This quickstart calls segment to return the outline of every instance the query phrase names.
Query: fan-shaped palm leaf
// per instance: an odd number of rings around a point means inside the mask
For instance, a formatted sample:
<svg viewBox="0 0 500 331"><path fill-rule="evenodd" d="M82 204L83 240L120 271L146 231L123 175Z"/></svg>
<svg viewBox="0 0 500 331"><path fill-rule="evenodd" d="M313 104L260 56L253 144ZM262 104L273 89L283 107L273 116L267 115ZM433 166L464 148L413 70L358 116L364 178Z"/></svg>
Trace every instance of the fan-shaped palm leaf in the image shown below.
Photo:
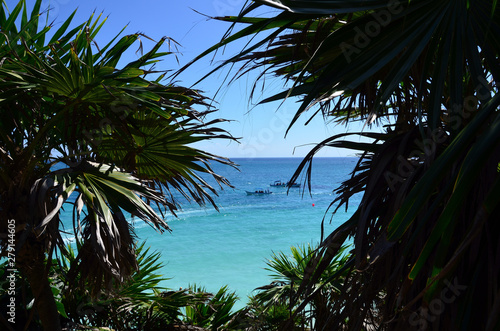
<svg viewBox="0 0 500 331"><path fill-rule="evenodd" d="M52 300L45 302L40 298L52 296L48 282L43 280L45 253L50 261L55 248L66 253L61 233L60 209L65 202L74 203L74 228L79 250L71 274L80 274L98 288L112 284L111 279L126 280L137 267L134 250L134 232L125 215L130 214L147 222L160 231L169 229L164 219L164 211L175 212L180 194L201 204L209 202L216 206L211 196L217 192L206 181L207 176L213 177L220 186L229 182L212 171L210 161L233 165L229 160L196 149L192 143L208 139L233 139L230 135L216 126L221 120L206 121L206 116L213 111L199 91L161 82L166 72L156 71L154 67L161 57L170 54L160 50L171 40L163 38L137 60L121 65L123 54L139 41L140 34L117 37L100 49L93 40L105 21L93 15L81 25L71 28L74 13L48 38L53 26L38 26L42 1L36 1L30 15L25 1L20 1L10 13L4 1L0 9L0 186L1 234L7 234L7 220L15 220L18 251L17 261L19 268L26 272L33 288L42 320L46 328L55 330L60 328ZM7 248L7 241L2 239L2 252Z"/></svg>
<svg viewBox="0 0 500 331"><path fill-rule="evenodd" d="M300 97L301 103L290 125L306 112L313 110L347 123L354 117L370 124L388 120L387 132L372 135L373 144L342 140L348 135L339 135L326 140L311 151L291 180L296 180L301 169L309 169L314 155L321 147L344 147L363 154L350 179L337 190L339 204L346 204L354 193L362 192L364 196L356 214L323 241L322 262L313 261L312 267L323 270L349 235L354 236L355 250L350 265L361 271L348 278L343 298L331 310L334 328L360 329L375 305L380 308L372 323L384 329L418 329L428 325L434 328L467 329L476 327L497 329L500 297L497 291L499 272L496 261L499 244L494 239L499 233L495 221L499 206L497 164L500 157L498 114L500 100L498 95L500 44L500 13L496 0L458 1L441 0L393 1L319 1L257 0L241 11L239 16L220 18L234 24L243 23L247 25L204 53L200 57L243 37L254 37L247 48L224 62L220 66L241 63L238 75L257 69L282 77L291 84L282 92L265 98L264 102ZM265 5L279 9L275 16L254 18L251 14ZM436 313L435 304L442 303L441 294L451 289L449 283L457 296ZM319 271L308 280L312 288L320 275ZM426 313L431 307L434 311L430 319ZM382 295L385 305L377 305ZM481 301L481 309L471 303Z"/></svg>

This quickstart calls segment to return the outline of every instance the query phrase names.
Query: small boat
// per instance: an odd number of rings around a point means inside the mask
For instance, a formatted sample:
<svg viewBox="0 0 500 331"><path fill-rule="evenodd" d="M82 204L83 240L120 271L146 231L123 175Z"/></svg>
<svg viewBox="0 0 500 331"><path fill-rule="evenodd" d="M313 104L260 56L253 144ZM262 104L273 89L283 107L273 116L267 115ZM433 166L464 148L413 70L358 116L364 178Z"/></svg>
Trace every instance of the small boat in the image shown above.
<svg viewBox="0 0 500 331"><path fill-rule="evenodd" d="M252 191L246 191L247 195L265 195L272 194L272 192L268 190L256 189L258 190Z"/></svg>
<svg viewBox="0 0 500 331"><path fill-rule="evenodd" d="M287 187L298 188L300 187L300 183L297 183L295 182L290 185L289 186L289 182L283 182L280 180L278 180L270 184L270 186L275 187Z"/></svg>
<svg viewBox="0 0 500 331"><path fill-rule="evenodd" d="M277 187L285 187L286 185L286 183L281 181L282 180L279 180L275 181L276 182L270 184L270 186Z"/></svg>

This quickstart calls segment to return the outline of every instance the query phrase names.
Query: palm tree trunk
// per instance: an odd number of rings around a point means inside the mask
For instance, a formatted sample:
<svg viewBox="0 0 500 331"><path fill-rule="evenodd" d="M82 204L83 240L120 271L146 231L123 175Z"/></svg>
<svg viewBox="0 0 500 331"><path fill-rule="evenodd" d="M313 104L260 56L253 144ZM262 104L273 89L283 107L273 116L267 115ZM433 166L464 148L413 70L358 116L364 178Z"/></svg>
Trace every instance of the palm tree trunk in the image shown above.
<svg viewBox="0 0 500 331"><path fill-rule="evenodd" d="M45 255L40 245L31 245L27 242L22 247L17 257L17 261L21 271L26 276L35 299L34 305L37 311L44 330L51 331L60 331L61 329L60 318L52 291L50 285L45 263Z"/></svg>

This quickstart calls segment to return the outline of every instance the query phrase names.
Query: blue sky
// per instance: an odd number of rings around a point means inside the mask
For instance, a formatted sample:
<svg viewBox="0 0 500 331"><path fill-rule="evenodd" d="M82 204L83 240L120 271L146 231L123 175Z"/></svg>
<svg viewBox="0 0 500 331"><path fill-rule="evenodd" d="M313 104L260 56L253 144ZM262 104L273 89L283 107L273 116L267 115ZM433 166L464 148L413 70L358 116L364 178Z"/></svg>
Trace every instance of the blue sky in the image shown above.
<svg viewBox="0 0 500 331"><path fill-rule="evenodd" d="M127 0L88 0L84 1L64 0L44 1L42 8L50 7L49 18L57 27L77 8L77 13L73 22L77 24L87 20L92 13L101 14L108 19L98 36L97 43L103 44L125 27L124 34L140 32L156 40L164 36L172 38L179 43L177 56L169 56L160 63L158 68L164 70L176 70L206 49L219 41L230 24L209 19L194 10L209 16L237 15L246 0L200 0L162 1L144 0L140 2ZM225 72L219 72L194 87L203 91L206 96L214 98L218 109L217 117L233 121L221 126L236 137L241 137L240 144L221 141L198 144L198 147L220 156L231 157L302 157L317 143L332 135L343 132L361 130L361 125L355 125L348 128L325 123L322 117L318 116L306 126L307 115L296 123L285 138L285 131L297 106L295 100L290 100L279 107L277 103L261 105L256 105L258 100L282 89L282 81L277 78L266 81L264 94L257 93L256 100L249 100L249 94L257 73L247 75L228 87L224 82ZM244 44L237 44L226 49L224 54L218 53L214 58L209 56L178 76L177 80L180 85L190 86L219 63L242 48ZM321 152L318 156L340 156L353 155L350 151L329 148ZM18 0L6 0L7 5L11 10ZM139 56L131 52L129 61ZM28 6L32 6L35 1L27 0ZM144 39L146 49L150 43Z"/></svg>

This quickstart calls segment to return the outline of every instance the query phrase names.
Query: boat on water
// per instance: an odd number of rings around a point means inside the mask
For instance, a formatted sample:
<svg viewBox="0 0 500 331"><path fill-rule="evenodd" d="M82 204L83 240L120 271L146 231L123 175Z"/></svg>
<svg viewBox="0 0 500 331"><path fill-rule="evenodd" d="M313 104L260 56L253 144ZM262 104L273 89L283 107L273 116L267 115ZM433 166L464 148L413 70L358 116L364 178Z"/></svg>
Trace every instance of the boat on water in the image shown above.
<svg viewBox="0 0 500 331"><path fill-rule="evenodd" d="M268 190L258 189L254 191L246 191L247 195L265 195L272 194L272 192Z"/></svg>
<svg viewBox="0 0 500 331"><path fill-rule="evenodd" d="M289 182L283 182L280 180L276 180L276 181L270 184L270 186L275 187L286 187L299 188L301 184L295 182L290 185L289 186Z"/></svg>

